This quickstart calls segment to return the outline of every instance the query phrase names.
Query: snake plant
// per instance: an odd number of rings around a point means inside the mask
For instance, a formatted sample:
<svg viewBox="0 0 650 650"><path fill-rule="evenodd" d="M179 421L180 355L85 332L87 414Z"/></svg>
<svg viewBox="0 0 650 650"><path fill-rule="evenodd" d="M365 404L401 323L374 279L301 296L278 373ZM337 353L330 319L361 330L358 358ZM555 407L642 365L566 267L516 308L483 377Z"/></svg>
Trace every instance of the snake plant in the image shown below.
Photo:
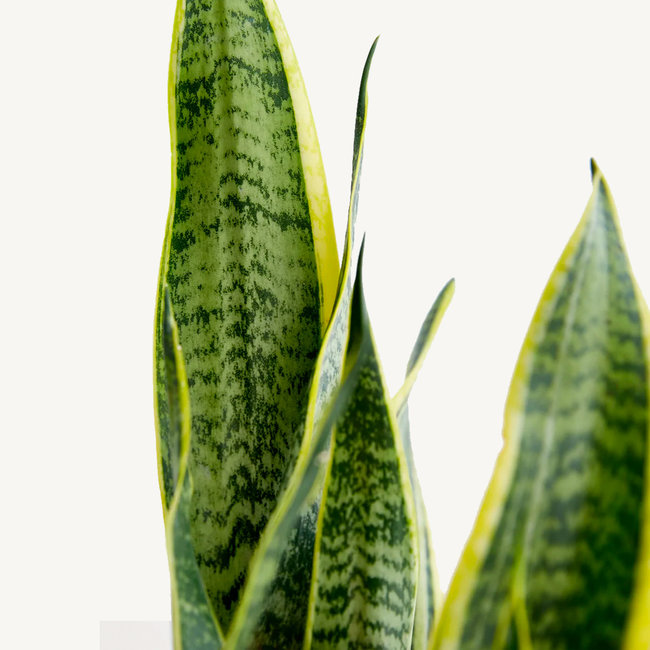
<svg viewBox="0 0 650 650"><path fill-rule="evenodd" d="M650 517L648 499L648 335L646 309L628 266L612 197L600 171L593 166L593 193L584 215L550 279L525 340L506 406L503 449L475 525L444 603L437 585L430 533L410 445L408 396L455 288L451 280L437 296L414 345L403 386L393 398L387 392L365 305L362 280L363 235L355 229L367 105L366 87L374 43L362 75L355 125L350 206L342 262L338 261L326 183L313 121L295 56L274 0L178 0L170 61L169 102L172 158L171 200L160 270L155 326L155 390L158 466L171 579L173 633L175 650L274 648L555 648L650 648Z"/></svg>

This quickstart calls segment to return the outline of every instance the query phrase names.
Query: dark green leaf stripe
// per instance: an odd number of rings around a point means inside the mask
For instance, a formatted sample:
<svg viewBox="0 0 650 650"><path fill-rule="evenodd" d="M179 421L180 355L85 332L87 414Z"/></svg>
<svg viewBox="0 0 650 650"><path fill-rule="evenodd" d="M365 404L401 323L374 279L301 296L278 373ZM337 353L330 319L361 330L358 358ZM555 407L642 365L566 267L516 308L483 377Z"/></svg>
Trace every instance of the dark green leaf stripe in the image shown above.
<svg viewBox="0 0 650 650"><path fill-rule="evenodd" d="M220 628L214 617L198 568L191 539L189 515L192 491L191 480L187 470L190 441L190 424L189 395L184 362L168 292L165 287L163 291L165 300L162 317L163 327L164 372L166 383L166 401L170 424L163 454L163 469L169 482L174 481L169 511L165 511L165 524L171 580L174 643L176 650L218 650L222 644Z"/></svg>
<svg viewBox="0 0 650 650"><path fill-rule="evenodd" d="M245 648L254 639L256 644L269 647L295 648L302 647L307 613L307 597L312 574L313 549L318 509L320 502L320 489L314 489L310 503L304 506L299 518L294 520L293 529L282 537L274 537L272 548L260 548L259 573L273 577L262 585L258 577L249 580L230 635L232 647ZM353 178L344 253L335 306L316 363L310 391L304 438L299 456L305 463L312 453L312 434L317 430L340 384L349 335L350 308L353 286L355 229L367 108L367 81L376 42L371 49L363 72L359 94L353 155ZM287 495L277 509L289 508L287 504L292 497Z"/></svg>
<svg viewBox="0 0 650 650"><path fill-rule="evenodd" d="M393 407L397 415L397 421L406 457L410 480L414 498L417 520L417 534L419 565L418 570L418 582L415 617L411 648L415 650L423 650L428 647L434 628L434 621L438 614L441 601L440 591L438 586L430 532L423 498L416 470L411 442L408 412L408 396L426 356L442 318L453 296L455 284L453 278L445 286L435 300L422 325L408 362L405 383L393 400Z"/></svg>
<svg viewBox="0 0 650 650"><path fill-rule="evenodd" d="M476 524L451 587L437 635L436 647L472 649L515 647L549 650L620 649L634 586L634 572L639 552L648 426L647 342L642 321L642 309L623 247L613 201L600 171L594 167L593 192L583 217L548 284L524 344L506 408L505 444Z"/></svg>
<svg viewBox="0 0 650 650"><path fill-rule="evenodd" d="M275 591L279 581L278 576L283 576L282 566L287 560L287 540L301 535L301 527L306 520L315 518L314 505L318 505L324 474L328 464L330 439L333 426L348 408L357 387L364 361L358 350L365 349L369 344L367 332L358 326L351 329L346 349L346 363L341 384L327 406L327 411L318 423L311 445L300 454L289 484L266 527L250 566L248 581L240 606L232 623L226 644L228 650L255 648L291 647L296 645L299 634L302 647L304 627L293 631L297 638L291 639L289 632L285 629L286 621L282 620L268 624L268 619L281 610L268 604L277 598ZM361 322L359 291L359 271L357 271L351 308L352 314L347 317L355 323ZM293 593L292 598L306 600L307 591ZM279 636L274 638L270 635L276 625ZM312 524L307 529L312 534ZM290 646L284 645L288 639Z"/></svg>
<svg viewBox="0 0 650 650"><path fill-rule="evenodd" d="M317 534L307 644L314 648L410 648L417 578L417 548L414 503L400 437L387 395L372 338L360 285L358 297L360 318L350 326L361 330L364 343L358 352L359 377L348 407L336 424L333 437L331 459L326 478Z"/></svg>
<svg viewBox="0 0 650 650"><path fill-rule="evenodd" d="M246 567L280 491L293 466L302 435L309 383L329 307L323 307L332 282L323 266L327 236L313 211L314 147L298 124L292 101L296 70L285 71L286 33L280 46L276 37L277 9L262 0L185 1L179 3L170 74L173 160L172 207L163 256L161 282L168 283L186 361L192 411L192 443L189 467L193 487L190 517L192 538L201 574L217 617L225 628L229 625L246 575ZM165 439L169 416L160 397L161 321L157 316L158 438ZM170 485L163 466L161 473L163 499L168 504ZM305 105L301 97L300 116L304 123ZM315 203L327 203L326 192Z"/></svg>

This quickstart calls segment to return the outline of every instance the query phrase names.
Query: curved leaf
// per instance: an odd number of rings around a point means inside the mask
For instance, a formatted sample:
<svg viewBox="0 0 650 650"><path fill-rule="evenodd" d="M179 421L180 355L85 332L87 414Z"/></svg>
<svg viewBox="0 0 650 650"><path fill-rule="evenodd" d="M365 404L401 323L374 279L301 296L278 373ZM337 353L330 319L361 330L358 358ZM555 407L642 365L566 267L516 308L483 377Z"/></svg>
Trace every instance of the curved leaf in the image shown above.
<svg viewBox="0 0 650 650"><path fill-rule="evenodd" d="M423 650L427 648L433 634L435 623L439 616L442 599L436 569L430 530L421 487L416 473L410 438L410 428L408 412L408 406L406 402L397 415L397 424L402 437L416 513L417 535L418 575L413 631L411 646L411 650Z"/></svg>
<svg viewBox="0 0 650 650"><path fill-rule="evenodd" d="M324 331L331 317L337 290L337 278L339 274L339 266L332 215L326 179L316 130L301 72L288 34L276 4L274 0L263 0L263 4L280 53L295 116L301 163L309 209L316 261L318 270L321 302L321 326Z"/></svg>
<svg viewBox="0 0 650 650"><path fill-rule="evenodd" d="M445 285L436 298L422 325L408 361L405 380L402 386L392 401L395 412L398 413L406 404L410 393L432 343L441 321L452 299L455 289L455 280L451 279Z"/></svg>
<svg viewBox="0 0 650 650"><path fill-rule="evenodd" d="M623 247L618 220L610 193L600 171L594 165L593 192L583 217L549 280L521 351L506 406L503 449L475 525L451 585L436 636L436 649L528 648L561 650L620 648L633 593L635 569L639 548L648 430L648 386L647 339L642 321L645 309L636 288Z"/></svg>
<svg viewBox="0 0 650 650"><path fill-rule="evenodd" d="M434 623L439 614L439 608L442 600L438 584L431 538L426 511L419 481L417 475L411 442L408 409L408 397L444 314L453 296L455 284L453 278L444 286L428 313L422 325L408 362L405 383L392 402L402 440L414 499L417 519L418 569L418 583L415 616L411 649L422 650L428 646L434 630Z"/></svg>
<svg viewBox="0 0 650 650"><path fill-rule="evenodd" d="M250 558L295 462L302 435L310 379L336 286L336 254L325 182L309 108L294 57L274 4L257 0L179 0L170 68L170 115L172 142L172 200L161 266L160 286L168 284L187 367L192 417L192 443L188 469L193 485L190 513L191 536L203 580L218 619L227 629L239 598ZM159 289L156 334L158 437L164 441L170 421L162 395L161 298ZM170 486L161 470L163 501L169 504Z"/></svg>
<svg viewBox="0 0 650 650"><path fill-rule="evenodd" d="M219 650L222 644L222 635L206 593L196 560L191 538L189 514L192 494L192 485L187 469L190 441L190 427L189 394L184 362L168 292L165 286L163 316L163 345L167 403L170 423L163 466L174 486L169 509L165 509L164 515L171 583L174 647L178 650Z"/></svg>

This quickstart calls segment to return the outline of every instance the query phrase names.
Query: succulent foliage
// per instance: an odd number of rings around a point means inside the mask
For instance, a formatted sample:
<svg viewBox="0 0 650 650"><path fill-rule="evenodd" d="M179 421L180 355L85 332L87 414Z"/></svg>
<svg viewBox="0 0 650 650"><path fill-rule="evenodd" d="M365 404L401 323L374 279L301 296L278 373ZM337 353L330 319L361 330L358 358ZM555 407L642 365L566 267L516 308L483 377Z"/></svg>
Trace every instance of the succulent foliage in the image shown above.
<svg viewBox="0 0 650 650"><path fill-rule="evenodd" d="M410 442L407 398L454 290L453 279L441 290L423 324L407 366L404 385L393 398L387 392L365 304L362 282L363 236L356 228L367 106L367 84L374 43L362 75L355 125L350 206L342 262L338 261L326 183L313 121L295 56L273 0L178 0L170 65L169 100L172 159L172 192L160 270L155 327L155 392L158 462L171 580L175 650L203 650L265 648L511 649L650 648L650 521L648 499L648 323L646 307L630 271L611 194L600 170L593 165L593 191L584 215L551 276L522 348L506 406L503 450L444 604L437 586L431 538Z"/></svg>

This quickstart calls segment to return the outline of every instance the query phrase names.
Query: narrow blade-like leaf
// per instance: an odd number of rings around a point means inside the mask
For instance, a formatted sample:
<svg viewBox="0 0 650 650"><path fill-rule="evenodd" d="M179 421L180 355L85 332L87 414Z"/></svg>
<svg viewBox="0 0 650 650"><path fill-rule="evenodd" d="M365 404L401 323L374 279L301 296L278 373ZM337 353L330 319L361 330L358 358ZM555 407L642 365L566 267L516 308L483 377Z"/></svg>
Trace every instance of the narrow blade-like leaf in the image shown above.
<svg viewBox="0 0 650 650"><path fill-rule="evenodd" d="M404 405L397 414L397 422L404 446L413 494L415 506L417 529L418 579L412 640L411 645L411 650L423 650L427 648L432 636L436 621L439 617L442 600L436 569L430 530L421 487L415 471L412 447L410 441L410 427L408 411L408 404Z"/></svg>
<svg viewBox="0 0 650 650"><path fill-rule="evenodd" d="M408 361L404 383L393 399L394 412L399 412L407 403L408 397L414 385L439 326L453 296L455 289L455 282L452 278L445 285L436 298L422 325Z"/></svg>
<svg viewBox="0 0 650 650"><path fill-rule="evenodd" d="M594 165L593 192L584 215L552 275L534 317L518 361L506 407L503 447L476 523L453 580L436 635L436 649L533 648L543 650L620 649L632 598L636 565L639 554L648 426L647 338L644 329L645 308L635 285L623 246L618 220L609 190L599 170Z"/></svg>
<svg viewBox="0 0 650 650"><path fill-rule="evenodd" d="M378 40L374 40L365 63L360 84L355 121L351 191L348 219L341 271L339 276L337 296L334 312L327 329L318 359L310 391L309 409L307 419L307 436L321 416L333 392L339 386L349 335L349 311L356 269L355 243L358 239L356 227L368 105L367 85L372 61Z"/></svg>
<svg viewBox="0 0 650 650"><path fill-rule="evenodd" d="M165 299L162 317L163 323L163 341L166 399L169 415L169 436L165 443L163 471L169 475L166 482L173 484L169 509L164 508L164 514L171 582L174 646L176 650L218 650L222 644L222 635L206 593L196 560L191 538L189 516L192 491L192 485L187 469L191 432L190 427L189 394L184 362L168 291L165 291Z"/></svg>
<svg viewBox="0 0 650 650"><path fill-rule="evenodd" d="M188 469L193 485L190 513L191 538L204 583L219 622L227 629L237 604L251 555L293 467L303 434L309 384L324 329L330 317L336 286L337 262L327 192L311 116L295 59L274 3L270 0L179 0L170 68L170 116L172 140L172 199L161 268L160 286L168 284L186 362L192 417L192 441ZM156 355L158 389L157 400L159 441L168 438L169 417L162 394L162 303L159 290ZM163 501L169 503L170 486L161 470Z"/></svg>
<svg viewBox="0 0 650 650"><path fill-rule="evenodd" d="M256 565L267 578L262 587L258 577L249 580L229 638L229 648L247 648L254 638L257 644L289 649L302 647L307 614L307 597L312 574L313 549L320 496L319 482L312 491L309 503L303 507L298 518L283 520L293 522L292 528L281 537L275 534L271 552L265 547L259 550L260 558ZM376 45L376 40L369 53L362 77L356 115L351 196L343 258L334 310L317 359L310 389L304 436L298 462L306 463L313 453L313 432L321 429L321 421L341 383L349 335L350 308L355 272L355 232L367 108L367 84L371 61ZM277 508L283 512L288 509L293 497L288 493ZM279 560L269 560L269 554Z"/></svg>
<svg viewBox="0 0 650 650"><path fill-rule="evenodd" d="M425 318L408 362L405 383L393 400L393 409L397 416L397 421L407 462L408 471L414 498L417 519L418 571L418 581L415 616L411 648L415 650L423 650L428 647L434 628L434 623L440 612L441 598L437 577L428 520L421 489L416 470L411 441L408 408L408 397L444 314L453 296L455 284L453 278L443 288Z"/></svg>
<svg viewBox="0 0 650 650"><path fill-rule="evenodd" d="M277 598L275 591L287 553L287 539L291 538L311 509L315 501L318 505L324 475L328 464L331 433L334 426L348 407L358 384L362 363L358 363L359 351L364 345L363 329L348 326L346 330L349 334L346 350L346 366L343 372L344 376L318 426L310 446L301 453L286 491L268 523L251 564L248 584L227 640L227 649L232 650L253 647L271 647L278 644L267 636L270 630L258 624L263 615L267 615L269 610L267 601ZM353 286L354 296L348 318L355 323L360 322L359 270ZM306 593L302 592L301 596L304 600ZM281 635L287 634L280 630Z"/></svg>
<svg viewBox="0 0 650 650"><path fill-rule="evenodd" d="M356 363L360 365L359 377L347 408L335 425L330 462L325 480L316 543L306 647L321 648L410 648L412 634L417 578L417 549L415 509L402 442L386 390L371 333L360 281L355 297L358 304L351 327L360 341Z"/></svg>

